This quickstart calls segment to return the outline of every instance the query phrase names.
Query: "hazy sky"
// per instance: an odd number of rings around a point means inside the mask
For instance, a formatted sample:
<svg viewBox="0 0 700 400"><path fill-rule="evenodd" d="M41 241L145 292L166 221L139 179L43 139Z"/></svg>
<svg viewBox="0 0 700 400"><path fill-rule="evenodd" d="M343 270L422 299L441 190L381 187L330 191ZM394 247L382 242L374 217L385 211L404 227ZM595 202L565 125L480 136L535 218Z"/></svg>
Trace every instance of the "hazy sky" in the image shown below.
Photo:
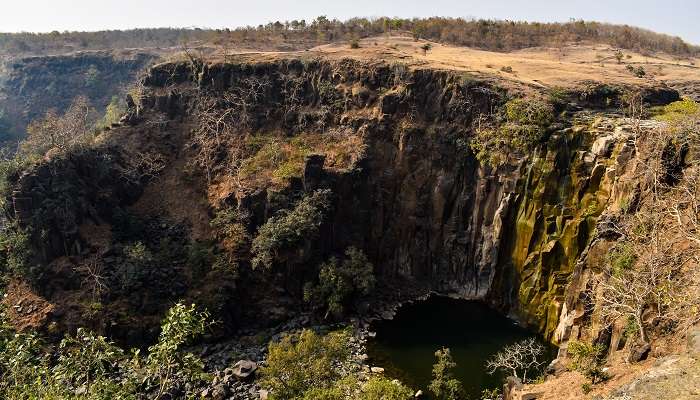
<svg viewBox="0 0 700 400"><path fill-rule="evenodd" d="M405 17L442 16L488 18L539 21L566 21L572 18L629 24L679 36L695 44L700 44L700 0L415 0L395 1L373 0L308 0L300 1L247 0L0 0L0 32L27 31L122 29L140 27L206 27L219 28L258 24L276 20L311 19L319 15L343 19L355 16L394 16Z"/></svg>

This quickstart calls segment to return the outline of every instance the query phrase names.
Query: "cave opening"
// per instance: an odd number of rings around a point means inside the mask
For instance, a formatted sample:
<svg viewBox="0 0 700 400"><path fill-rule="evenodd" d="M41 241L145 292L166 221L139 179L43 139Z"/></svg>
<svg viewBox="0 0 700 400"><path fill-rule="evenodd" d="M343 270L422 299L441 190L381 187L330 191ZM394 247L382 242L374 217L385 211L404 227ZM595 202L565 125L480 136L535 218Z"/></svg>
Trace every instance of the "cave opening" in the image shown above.
<svg viewBox="0 0 700 400"><path fill-rule="evenodd" d="M398 379L415 389L429 394L427 388L431 380L432 365L436 362L434 353L440 348L448 347L457 366L453 371L456 378L460 380L469 398L480 398L483 389L500 388L506 374L498 372L492 375L486 371L486 362L505 346L529 338L534 338L545 347L542 370L530 373L529 377L534 378L543 372L544 367L556 356L556 347L545 342L538 334L523 327L482 302L432 295L425 300L402 306L392 320L379 320L372 323L371 330L377 334L367 342L370 365L383 367L387 376Z"/></svg>

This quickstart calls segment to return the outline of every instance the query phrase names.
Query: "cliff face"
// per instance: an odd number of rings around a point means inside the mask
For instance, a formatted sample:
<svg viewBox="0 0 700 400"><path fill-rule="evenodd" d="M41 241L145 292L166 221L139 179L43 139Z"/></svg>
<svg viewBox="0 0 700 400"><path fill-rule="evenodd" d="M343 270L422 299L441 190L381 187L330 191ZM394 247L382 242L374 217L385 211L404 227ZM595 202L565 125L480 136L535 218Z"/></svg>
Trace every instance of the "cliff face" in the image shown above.
<svg viewBox="0 0 700 400"><path fill-rule="evenodd" d="M143 71L156 59L154 55L145 53L123 54L119 55L108 52L85 52L70 55L54 56L38 56L6 60L4 67L0 67L0 115L5 122L5 129L0 127L0 141L23 137L24 131L29 123L52 109L62 113L77 96L85 96L98 115L93 117L101 116L114 95L123 98L127 86L134 81L138 73Z"/></svg>
<svg viewBox="0 0 700 400"><path fill-rule="evenodd" d="M578 260L591 241L599 217L609 201L617 163L626 163L630 150L612 127L595 127L596 112L582 112L575 102L585 103L576 91L569 92L569 101L561 106L559 121L547 128L546 139L533 150L496 169L480 164L468 145L476 117L503 106L507 96L506 90L463 73L352 61L284 60L213 65L177 63L156 65L145 80L148 92L140 101L132 100L123 125L103 134L104 140L119 149L102 147L99 154L118 154L126 158L150 149L164 157L166 166L157 178L102 185L83 168L75 168L78 205L64 208L70 218L45 223L43 236L33 236L33 247L46 256L42 264L67 256L82 260L92 253L117 254L121 245L114 235L119 217L114 210L152 201L153 191L185 199L162 199L157 210L139 211L142 219L156 217L169 221L162 227L184 226L184 243L217 239L205 223L218 210L234 207L249 236L278 210L290 208L301 195L323 187L333 191L332 209L316 238L308 238L300 249L277 256L278 273L266 277L250 269L247 249L238 252L239 274L235 288L216 288L217 278L197 278L188 260L175 275L162 276L160 285L178 281L183 288L163 293L165 299L185 294L195 298L217 293L225 298L219 305L231 324L244 325L288 314L300 306L299 289L320 262L352 245L364 250L386 284L410 284L442 293L473 299L483 299L532 326L552 340L564 302L566 288ZM272 137L286 149L305 139L299 168L289 161L292 172L279 177L280 168L268 174L261 166L252 177L226 167L233 148L251 138ZM203 145L191 141L202 122L201 104L211 104L216 115L230 119L232 137L215 151L208 171L182 172L191 168ZM41 167L19 178L15 194L16 216L33 215L56 190L59 180L41 174ZM107 226L111 237L100 249L83 232L86 223ZM620 93L615 90L584 98L588 105L615 104ZM675 91L661 90L647 95L649 101L668 101L679 97ZM97 209L99 191L88 187L110 188L110 206ZM142 301L132 312L148 303L150 311L158 312L157 304ZM148 296L134 290L120 296ZM162 243L152 239L154 250ZM110 301L122 301L115 295Z"/></svg>

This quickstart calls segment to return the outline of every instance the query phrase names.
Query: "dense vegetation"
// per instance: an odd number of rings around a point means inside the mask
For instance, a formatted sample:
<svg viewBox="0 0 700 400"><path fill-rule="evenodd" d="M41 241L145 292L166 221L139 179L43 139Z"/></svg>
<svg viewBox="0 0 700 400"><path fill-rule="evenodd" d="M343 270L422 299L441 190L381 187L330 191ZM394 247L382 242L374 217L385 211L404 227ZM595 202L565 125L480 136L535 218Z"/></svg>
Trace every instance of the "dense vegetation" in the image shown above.
<svg viewBox="0 0 700 400"><path fill-rule="evenodd" d="M254 27L250 26L233 29L175 29L171 28L139 29L124 31L28 33L0 34L0 54L44 53L65 52L78 50L181 46L185 43L212 43L216 45L252 47L259 46L288 48L289 46L301 48L305 45L355 39L395 31L410 31L417 37L458 45L501 51L506 51L537 46L557 47L570 42L593 42L606 43L616 47L641 51L661 51L680 56L698 54L700 48L689 44L678 38L628 26L584 21L574 21L566 23L547 23L487 20L472 20L436 17L407 19L395 18L353 18L345 21L333 20L320 16L312 21L298 20L272 22Z"/></svg>
<svg viewBox="0 0 700 400"><path fill-rule="evenodd" d="M208 324L208 313L197 310L195 306L178 304L171 308L163 322L159 339L144 355L137 348L127 352L105 338L80 328L74 336L67 335L57 346L43 342L40 336L32 332L16 332L6 323L4 311L0 309L0 397L13 400L48 399L83 399L87 400L130 399L186 397L191 398L197 394L197 387L210 379L203 371L202 361L196 356L182 351L183 346L204 332Z"/></svg>

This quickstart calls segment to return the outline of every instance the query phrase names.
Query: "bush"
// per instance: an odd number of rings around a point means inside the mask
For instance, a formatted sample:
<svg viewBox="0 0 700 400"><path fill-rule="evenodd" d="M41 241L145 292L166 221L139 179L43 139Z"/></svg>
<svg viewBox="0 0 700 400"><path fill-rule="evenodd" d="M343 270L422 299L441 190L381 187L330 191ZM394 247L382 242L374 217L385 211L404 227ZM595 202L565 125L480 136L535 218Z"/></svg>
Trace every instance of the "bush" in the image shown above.
<svg viewBox="0 0 700 400"><path fill-rule="evenodd" d="M360 400L406 400L412 398L414 393L411 389L397 381L393 381L383 377L371 377L367 383L365 383L361 390L361 393L359 397Z"/></svg>
<svg viewBox="0 0 700 400"><path fill-rule="evenodd" d="M501 398L501 391L498 387L493 389L486 389L482 390L481 397L482 400L496 400Z"/></svg>
<svg viewBox="0 0 700 400"><path fill-rule="evenodd" d="M591 380L591 384L607 379L607 374L602 370L605 363L605 356L606 350L605 346L598 344L594 345L582 342L572 341L568 343L568 352L572 361L570 365L570 369L580 372L587 378Z"/></svg>
<svg viewBox="0 0 700 400"><path fill-rule="evenodd" d="M611 275L619 277L626 271L631 269L636 261L637 257L632 244L630 243L619 243L607 254L607 259L611 269Z"/></svg>
<svg viewBox="0 0 700 400"><path fill-rule="evenodd" d="M31 279L33 274L30 261L31 251L29 240L29 235L15 222L10 222L0 233L0 273L5 272L15 276L20 276Z"/></svg>
<svg viewBox="0 0 700 400"><path fill-rule="evenodd" d="M428 388L436 400L458 400L466 398L462 385L458 380L454 378L451 370L457 365L452 359L449 348L444 348L435 352L437 361L433 366L432 376L433 378Z"/></svg>
<svg viewBox="0 0 700 400"><path fill-rule="evenodd" d="M326 399L338 394L338 389L332 389L336 381L341 378L339 366L349 360L350 352L347 343L351 335L346 331L332 332L324 336L320 336L310 330L304 330L298 335L290 335L285 337L278 343L269 343L267 363L261 370L261 386L271 390L270 400L285 400L302 399L308 390L322 390Z"/></svg>
<svg viewBox="0 0 700 400"><path fill-rule="evenodd" d="M352 49L356 49L360 48L359 41L356 39L352 39L350 43L350 48Z"/></svg>
<svg viewBox="0 0 700 400"><path fill-rule="evenodd" d="M318 278L318 284L307 283L304 292L304 299L319 308L325 309L327 317L329 313L338 315L343 314L347 305L354 299L367 295L373 290L375 282L372 265L363 252L353 247L346 249L346 258L340 261L333 257L321 266Z"/></svg>
<svg viewBox="0 0 700 400"><path fill-rule="evenodd" d="M312 238L316 235L330 204L331 190L317 190L299 201L291 211L283 210L271 218L259 228L257 236L253 239L251 251L253 255L251 262L253 269L262 267L270 269L282 251L293 249L304 241Z"/></svg>
<svg viewBox="0 0 700 400"><path fill-rule="evenodd" d="M645 69L641 66L640 66L636 68L634 66L627 64L626 68L630 73L639 78L645 77L646 73Z"/></svg>
<svg viewBox="0 0 700 400"><path fill-rule="evenodd" d="M509 73L513 73L513 68L510 66L503 66L502 68L501 66L501 71L504 72Z"/></svg>
<svg viewBox="0 0 700 400"><path fill-rule="evenodd" d="M591 384L589 383L585 383L581 385L582 392L585 394L586 394L590 393L593 389Z"/></svg>
<svg viewBox="0 0 700 400"><path fill-rule="evenodd" d="M692 99L686 98L669 104L661 108L660 107L660 112L655 118L659 120L674 123L680 122L689 117L698 116L700 115L700 105Z"/></svg>
<svg viewBox="0 0 700 400"><path fill-rule="evenodd" d="M96 129L103 129L111 126L111 125L119 122L121 117L126 111L126 105L124 101L118 96L113 96L110 102L106 107L104 116L96 124Z"/></svg>

